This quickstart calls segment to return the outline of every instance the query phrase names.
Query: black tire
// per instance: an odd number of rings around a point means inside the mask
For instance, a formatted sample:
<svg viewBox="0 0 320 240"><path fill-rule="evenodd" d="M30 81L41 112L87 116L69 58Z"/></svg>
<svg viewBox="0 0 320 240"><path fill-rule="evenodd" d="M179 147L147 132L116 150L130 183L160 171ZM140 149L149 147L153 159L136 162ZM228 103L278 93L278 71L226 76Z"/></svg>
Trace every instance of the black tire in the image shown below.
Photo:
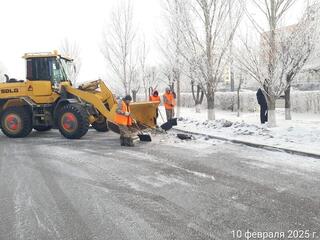
<svg viewBox="0 0 320 240"><path fill-rule="evenodd" d="M50 131L52 128L52 126L35 126L34 129L39 132L43 132Z"/></svg>
<svg viewBox="0 0 320 240"><path fill-rule="evenodd" d="M108 132L109 130L108 125L106 121L106 118L102 116L100 116L97 120L96 122L92 123L92 126L96 131L101 132Z"/></svg>
<svg viewBox="0 0 320 240"><path fill-rule="evenodd" d="M67 104L63 106L62 106L57 115L57 122L58 128L60 132L65 138L70 139L79 139L85 135L88 131L89 127L88 114L87 112L81 105L77 104Z"/></svg>
<svg viewBox="0 0 320 240"><path fill-rule="evenodd" d="M1 116L1 128L3 133L7 136L11 138L23 138L28 136L32 130L32 116L30 111L28 107L27 107L21 106L23 107L10 107L4 110L4 111Z"/></svg>

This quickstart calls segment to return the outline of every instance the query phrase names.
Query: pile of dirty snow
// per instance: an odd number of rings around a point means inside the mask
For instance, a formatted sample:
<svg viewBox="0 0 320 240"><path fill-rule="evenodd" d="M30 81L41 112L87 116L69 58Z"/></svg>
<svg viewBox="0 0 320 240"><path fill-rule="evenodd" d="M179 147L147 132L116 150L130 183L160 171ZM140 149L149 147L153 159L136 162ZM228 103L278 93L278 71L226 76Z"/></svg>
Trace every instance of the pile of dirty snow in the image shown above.
<svg viewBox="0 0 320 240"><path fill-rule="evenodd" d="M277 110L277 127L273 128L268 127L268 125L259 123L259 117L258 113L248 113L242 114L238 118L234 112L218 111L216 114L217 120L213 121L206 120L207 116L206 110L195 114L194 109L186 108L181 108L180 110L179 125L175 128L195 133L199 133L234 140L246 141L246 142L301 151L313 153L320 155L320 115L300 114L293 114L293 120L289 121L284 121L284 111L280 110Z"/></svg>

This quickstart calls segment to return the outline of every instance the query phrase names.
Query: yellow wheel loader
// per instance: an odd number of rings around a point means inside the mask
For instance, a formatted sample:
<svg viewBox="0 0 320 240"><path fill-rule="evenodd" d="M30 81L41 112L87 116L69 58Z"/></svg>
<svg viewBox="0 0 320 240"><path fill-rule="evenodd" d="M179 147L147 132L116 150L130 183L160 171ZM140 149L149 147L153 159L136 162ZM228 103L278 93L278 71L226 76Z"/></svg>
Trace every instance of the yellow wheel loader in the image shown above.
<svg viewBox="0 0 320 240"><path fill-rule="evenodd" d="M28 136L33 129L40 131L47 131L53 128L58 128L61 134L68 139L79 139L87 133L90 125L98 131L105 132L110 128L117 132L118 128L114 121L117 102L114 95L102 80L95 81L83 84L77 88L73 86L68 76L73 66L72 59L60 55L57 51L50 53L31 53L23 55L26 62L26 71L27 75L25 81L7 78L5 83L0 83L0 125L3 132L6 136L13 138L20 138ZM147 102L136 102L131 105L132 117L142 126L155 127L154 118L156 115L156 109L159 103Z"/></svg>

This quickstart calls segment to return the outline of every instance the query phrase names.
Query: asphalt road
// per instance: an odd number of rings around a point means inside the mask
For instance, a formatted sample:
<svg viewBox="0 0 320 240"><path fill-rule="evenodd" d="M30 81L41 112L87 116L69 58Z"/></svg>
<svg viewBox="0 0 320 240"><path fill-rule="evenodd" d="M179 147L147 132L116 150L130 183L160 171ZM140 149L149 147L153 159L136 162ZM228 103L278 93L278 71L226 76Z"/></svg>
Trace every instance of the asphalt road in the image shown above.
<svg viewBox="0 0 320 240"><path fill-rule="evenodd" d="M155 136L152 143L139 145L133 148L120 147L117 134L109 133L97 133L91 130L83 140L71 141L62 138L56 130L46 133L34 133L26 139L9 139L0 134L0 240L15 239L32 240L69 239L79 240L84 239L126 239L130 240L157 239L179 239L183 240L212 239L246 239L243 234L248 230L253 233L285 234L283 239L319 239L320 232L320 160L263 150L216 141L207 141L200 139L187 142L177 141L173 135ZM294 230L311 231L303 238L290 238L289 233Z"/></svg>

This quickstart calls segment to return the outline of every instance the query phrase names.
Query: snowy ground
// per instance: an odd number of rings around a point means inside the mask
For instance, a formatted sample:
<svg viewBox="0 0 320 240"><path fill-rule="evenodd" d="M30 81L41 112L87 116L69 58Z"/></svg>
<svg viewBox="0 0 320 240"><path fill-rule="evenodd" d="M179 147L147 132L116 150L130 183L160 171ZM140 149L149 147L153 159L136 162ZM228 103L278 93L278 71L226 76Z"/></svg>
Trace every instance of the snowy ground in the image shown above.
<svg viewBox="0 0 320 240"><path fill-rule="evenodd" d="M141 143L133 148L120 147L119 136L111 132L101 133L90 130L83 139L74 141L62 138L57 130L46 132L34 132L26 139L9 139L0 133L0 240L13 240L17 239L30 240L155 240L233 240L232 231L239 231L243 233L248 230L252 233L265 232L283 232L284 239L289 239L289 231L300 230L309 231L313 239L319 239L320 235L320 163L318 159L259 149L212 139L208 140L198 136L196 140L184 141L177 139L174 131L164 134L154 134L152 143Z"/></svg>
<svg viewBox="0 0 320 240"><path fill-rule="evenodd" d="M259 113L241 113L241 117L237 117L237 113L233 112L219 111L216 112L216 121L207 121L207 113L205 109L200 113L196 113L194 108L181 108L180 113L180 119L179 126L176 128L185 130L238 140L278 147L307 152L318 154L320 155L320 115L312 114L303 114L293 113L293 121L284 121L284 109L277 109L277 127L273 128L270 128L266 125L261 125L259 121Z"/></svg>

